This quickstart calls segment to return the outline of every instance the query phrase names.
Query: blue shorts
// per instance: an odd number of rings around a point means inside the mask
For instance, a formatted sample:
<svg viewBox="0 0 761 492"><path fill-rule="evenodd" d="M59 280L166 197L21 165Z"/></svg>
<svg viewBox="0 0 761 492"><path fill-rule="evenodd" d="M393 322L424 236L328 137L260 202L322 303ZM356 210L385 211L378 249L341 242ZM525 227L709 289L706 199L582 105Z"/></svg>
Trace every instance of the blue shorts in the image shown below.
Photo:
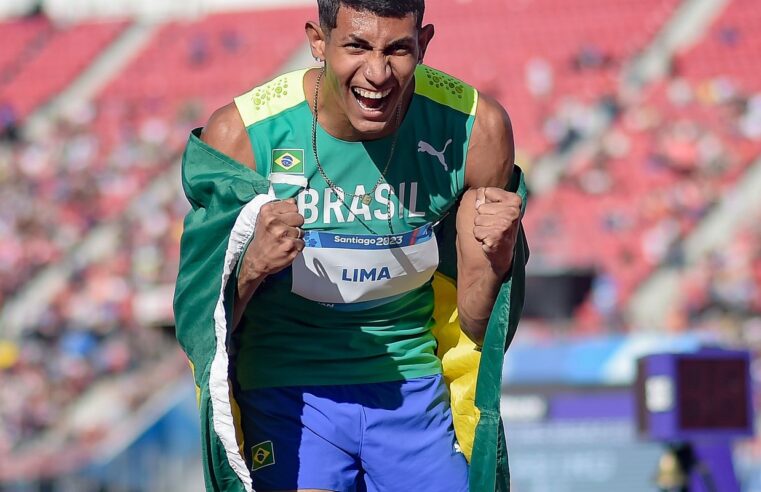
<svg viewBox="0 0 761 492"><path fill-rule="evenodd" d="M403 381L354 385L295 387L255 389L241 392L237 399L241 409L247 461L250 467L254 488L258 492L303 489L317 489L344 492L428 491L433 492L466 492L468 488L468 465L456 442L449 404L449 395L441 375Z"/></svg>

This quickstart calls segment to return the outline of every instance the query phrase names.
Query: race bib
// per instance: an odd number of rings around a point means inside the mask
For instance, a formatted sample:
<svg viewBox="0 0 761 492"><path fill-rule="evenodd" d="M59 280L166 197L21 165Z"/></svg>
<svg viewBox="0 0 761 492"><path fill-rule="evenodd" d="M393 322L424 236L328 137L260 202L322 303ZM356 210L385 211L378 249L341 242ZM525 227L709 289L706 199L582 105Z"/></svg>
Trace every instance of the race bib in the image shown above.
<svg viewBox="0 0 761 492"><path fill-rule="evenodd" d="M306 247L292 264L292 292L306 298L337 309L354 310L364 309L390 301L423 285L431 279L439 263L438 248L433 226L429 224L403 234L385 236L341 234L313 231L307 231L304 238Z"/></svg>

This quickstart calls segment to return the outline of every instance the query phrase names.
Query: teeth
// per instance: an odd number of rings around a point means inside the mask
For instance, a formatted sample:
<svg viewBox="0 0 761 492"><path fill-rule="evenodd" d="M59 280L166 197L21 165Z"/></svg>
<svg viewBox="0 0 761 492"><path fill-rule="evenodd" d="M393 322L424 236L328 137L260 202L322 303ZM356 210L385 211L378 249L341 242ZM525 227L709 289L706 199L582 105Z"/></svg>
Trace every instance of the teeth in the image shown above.
<svg viewBox="0 0 761 492"><path fill-rule="evenodd" d="M372 99L381 99L389 95L391 91L391 88L381 92L371 91L360 88L353 88L354 92L360 96L365 98Z"/></svg>

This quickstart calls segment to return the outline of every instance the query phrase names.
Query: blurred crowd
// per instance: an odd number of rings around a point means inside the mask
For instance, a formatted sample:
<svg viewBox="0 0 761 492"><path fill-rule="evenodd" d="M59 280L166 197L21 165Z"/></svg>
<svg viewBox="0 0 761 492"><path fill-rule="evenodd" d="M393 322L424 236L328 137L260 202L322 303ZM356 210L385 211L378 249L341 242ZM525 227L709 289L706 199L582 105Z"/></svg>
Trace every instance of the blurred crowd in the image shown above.
<svg viewBox="0 0 761 492"><path fill-rule="evenodd" d="M634 290L653 271L662 265L692 270L692 265L686 265L682 241L732 187L761 153L761 94L746 93L724 77L701 82L689 81L675 74L664 82L643 91L626 91L616 96L605 95L589 105L570 98L561 102L556 112L545 123L545 134L558 154L567 154L554 193L549 196L555 209L573 209L575 218L540 213L528 218L534 266L566 264L590 268L598 273L591 296L579 309L576 320L581 327L627 328L624 309ZM689 287L693 304L701 298L710 306L713 286L702 282ZM707 309L690 307L681 329L696 325ZM737 238L747 258L759 257L746 232ZM745 294L757 296L761 283L748 272ZM596 238L603 255L589 251L587 240ZM757 299L754 309L747 310L747 314L759 312ZM717 267L718 260L705 260Z"/></svg>
<svg viewBox="0 0 761 492"><path fill-rule="evenodd" d="M188 206L176 180L181 138L185 139L192 123L180 116L176 121L157 120L133 121L123 117L116 146L104 146L109 136L94 130L98 120L93 107L84 107L56 122L43 138L28 138L0 145L0 192L5 206L0 211L0 275L4 299L10 299L34 274L71 254L96 226L112 228L115 239L98 247L110 248L99 261L73 262L71 270L66 272L65 288L58 291L50 302L39 305L35 322L24 330L20 339L0 343L0 442L0 462L10 460L10 455L22 455L34 439L54 430L67 444L97 441L117 419L137 407L156 389L155 372L145 369L166 360L177 361L178 351L171 328L171 288L176 277L182 220ZM142 374L142 383L134 384L107 405L113 409L124 407L124 412L106 412L109 416L76 423L70 416L73 404L100 381L118 380L132 374ZM171 173L170 186L147 186L163 173Z"/></svg>
<svg viewBox="0 0 761 492"><path fill-rule="evenodd" d="M668 328L675 330L684 330L692 328L715 328L721 331L723 338L734 344L749 346L761 352L761 213L757 210L745 218L742 228L726 246L711 250L681 274L680 290L683 301L674 307Z"/></svg>
<svg viewBox="0 0 761 492"><path fill-rule="evenodd" d="M118 127L111 129L114 135L108 135L98 129L97 113L94 106L80 106L56 121L41 136L0 144L0 190L4 205L0 211L0 305L43 267L59 261L96 226L119 217L128 203L158 174L167 170L176 157L178 145L167 146L170 130L184 134L186 125L178 122L174 130L169 122L155 119L136 121L130 117L126 105Z"/></svg>

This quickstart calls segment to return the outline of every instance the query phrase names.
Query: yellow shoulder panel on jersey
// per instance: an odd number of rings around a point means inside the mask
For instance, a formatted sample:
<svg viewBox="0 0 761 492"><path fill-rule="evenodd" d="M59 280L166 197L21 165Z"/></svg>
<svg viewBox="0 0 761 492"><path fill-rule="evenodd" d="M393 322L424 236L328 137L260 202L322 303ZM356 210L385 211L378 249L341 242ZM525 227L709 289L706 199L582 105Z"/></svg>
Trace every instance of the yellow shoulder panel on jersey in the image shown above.
<svg viewBox="0 0 761 492"><path fill-rule="evenodd" d="M478 93L474 88L455 78L425 65L419 65L416 70L415 75L415 89L416 93L426 97L438 103L442 104L469 115L475 115L478 99Z"/></svg>
<svg viewBox="0 0 761 492"><path fill-rule="evenodd" d="M303 89L303 79L306 69L281 75L277 78L258 87L234 99L236 105L246 128L256 123L297 105L305 100Z"/></svg>

